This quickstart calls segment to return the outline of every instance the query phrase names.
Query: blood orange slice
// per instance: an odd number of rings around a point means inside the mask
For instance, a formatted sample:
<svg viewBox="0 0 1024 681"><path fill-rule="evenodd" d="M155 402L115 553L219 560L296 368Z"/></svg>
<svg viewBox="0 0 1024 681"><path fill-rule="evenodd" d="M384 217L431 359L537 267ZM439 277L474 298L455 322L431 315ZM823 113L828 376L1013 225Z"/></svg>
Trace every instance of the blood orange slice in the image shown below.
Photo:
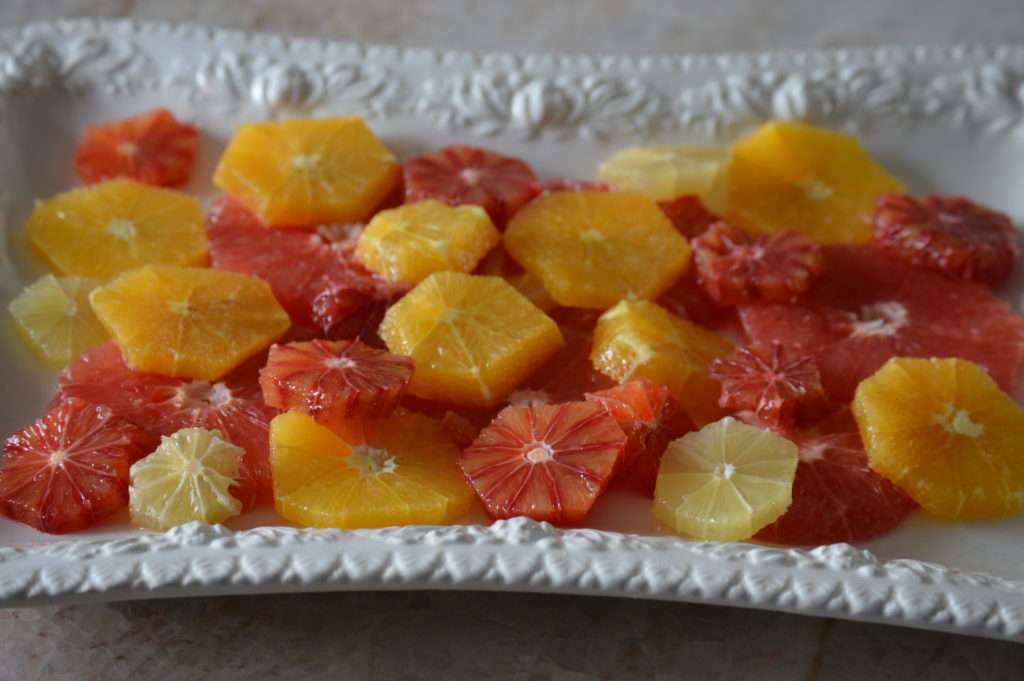
<svg viewBox="0 0 1024 681"><path fill-rule="evenodd" d="M358 341L338 341L314 340L271 346L266 367L260 370L260 382L266 404L284 410L293 410L305 413L321 424L336 428L345 420L386 417L390 415L404 394L413 371L413 359L369 347Z"/></svg>
<svg viewBox="0 0 1024 681"><path fill-rule="evenodd" d="M508 218L540 192L540 186L531 168L523 161L480 148L464 146L450 146L438 151L408 159L402 164L407 204L429 199L435 199L452 205L473 204L483 207L499 229L503 228Z"/></svg>
<svg viewBox="0 0 1024 681"><path fill-rule="evenodd" d="M785 431L785 436L797 444L799 460L793 485L792 504L780 518L757 533L756 539L789 545L813 545L843 542L860 542L880 537L892 531L917 505L904 491L887 479L869 468L867 455L851 412L846 405L811 427Z"/></svg>
<svg viewBox="0 0 1024 681"><path fill-rule="evenodd" d="M153 185L172 187L186 183L189 179L194 165L198 136L197 128L179 121L167 109L157 109L128 118L104 124L86 127L76 149L74 160L76 173L83 182L88 184L121 177Z"/></svg>
<svg viewBox="0 0 1024 681"><path fill-rule="evenodd" d="M109 408L74 399L65 402L8 439L4 445L0 481L0 512L39 531L56 534L78 531L105 519L128 505L129 466L149 451L153 441L142 429L115 415Z"/></svg>
<svg viewBox="0 0 1024 681"><path fill-rule="evenodd" d="M507 407L458 459L462 469L493 519L525 515L536 520L562 524L573 524L582 521L606 485L622 454L627 438L614 419L595 403L576 402L566 404L531 407Z"/></svg>
<svg viewBox="0 0 1024 681"><path fill-rule="evenodd" d="M258 369L265 362L265 354L253 358L219 381L187 380L134 371L127 366L116 343L109 341L84 354L66 368L60 376L54 404L74 397L107 406L115 413L137 424L154 437L169 435L183 428L197 427L220 431L229 442L243 448L246 452L241 463L239 483L231 492L247 507L272 502L268 446L268 424L278 411L264 403L257 376Z"/></svg>
<svg viewBox="0 0 1024 681"><path fill-rule="evenodd" d="M689 239L693 239L701 234L714 224L722 220L720 216L708 209L698 195L683 195L670 200L659 201L658 206L679 232Z"/></svg>

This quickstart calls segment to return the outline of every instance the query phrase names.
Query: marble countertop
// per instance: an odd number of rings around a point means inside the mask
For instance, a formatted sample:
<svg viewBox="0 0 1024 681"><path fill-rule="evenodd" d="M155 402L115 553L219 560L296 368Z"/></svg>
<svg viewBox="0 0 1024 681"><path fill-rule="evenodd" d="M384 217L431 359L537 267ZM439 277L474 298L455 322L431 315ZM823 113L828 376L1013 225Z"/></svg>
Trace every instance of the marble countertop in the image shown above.
<svg viewBox="0 0 1024 681"><path fill-rule="evenodd" d="M491 593L380 592L193 599L0 610L0 681L79 679L330 679L341 678L566 680L666 678L840 681L844 679L1016 680L1024 667L1024 646L892 627L728 608L635 600ZM1017 0L863 0L857 5L816 0L632 0L523 0L500 3L446 0L3 0L0 4L0 28L63 17L125 17L190 22L333 39L452 48L628 54L702 52L920 43L1019 43L1024 35L1024 4Z"/></svg>

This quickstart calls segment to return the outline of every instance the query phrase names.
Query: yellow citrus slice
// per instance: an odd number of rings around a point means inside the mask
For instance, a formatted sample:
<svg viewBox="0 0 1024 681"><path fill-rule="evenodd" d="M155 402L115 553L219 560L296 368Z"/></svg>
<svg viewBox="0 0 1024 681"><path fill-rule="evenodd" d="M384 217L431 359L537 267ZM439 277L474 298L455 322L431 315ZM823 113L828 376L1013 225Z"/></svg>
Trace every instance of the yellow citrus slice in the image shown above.
<svg viewBox="0 0 1024 681"><path fill-rule="evenodd" d="M710 210L717 211L724 207L724 181L729 159L729 151L723 148L686 145L658 145L656 146L630 147L617 151L599 164L596 175L597 180L608 182L620 190L639 192L656 201L668 201L683 195L697 195Z"/></svg>
<svg viewBox="0 0 1024 681"><path fill-rule="evenodd" d="M59 273L86 277L109 278L129 269L149 264L203 265L207 256L207 242L203 216L198 201L179 192L127 180L111 180L60 194L50 199L38 202L26 225L27 235L33 246Z"/></svg>
<svg viewBox="0 0 1024 681"><path fill-rule="evenodd" d="M9 309L19 331L47 364L55 368L61 368L75 359L82 353L104 342L110 336L93 311L89 299L90 292L101 284L103 280L71 276L58 278L52 275L45 275L26 288L11 302Z"/></svg>
<svg viewBox="0 0 1024 681"><path fill-rule="evenodd" d="M654 514L657 519L673 529L702 540L717 541L735 541L747 539L782 515L792 501L792 487L798 461L798 447L792 442L769 431L744 424L729 416L671 442L662 458L655 489Z"/></svg>
<svg viewBox="0 0 1024 681"><path fill-rule="evenodd" d="M336 433L298 412L288 412L275 417L271 424L271 458L276 508L283 517L306 526L348 528L417 524L438 524L455 520L469 510L474 494L457 463L460 451L438 422L418 414L348 422Z"/></svg>
<svg viewBox="0 0 1024 681"><path fill-rule="evenodd" d="M136 524L149 529L163 530L192 521L219 523L240 513L242 503L229 494L228 488L237 483L240 461L245 452L242 448L226 442L219 431L199 428L186 428L164 437L155 451L132 465L129 508L132 520Z"/></svg>
<svg viewBox="0 0 1024 681"><path fill-rule="evenodd" d="M881 369L858 385L852 406L864 441L871 467L900 486L927 511L938 516L965 519L992 518L1020 514L1024 509L1024 412L979 365L960 359L891 358Z"/></svg>

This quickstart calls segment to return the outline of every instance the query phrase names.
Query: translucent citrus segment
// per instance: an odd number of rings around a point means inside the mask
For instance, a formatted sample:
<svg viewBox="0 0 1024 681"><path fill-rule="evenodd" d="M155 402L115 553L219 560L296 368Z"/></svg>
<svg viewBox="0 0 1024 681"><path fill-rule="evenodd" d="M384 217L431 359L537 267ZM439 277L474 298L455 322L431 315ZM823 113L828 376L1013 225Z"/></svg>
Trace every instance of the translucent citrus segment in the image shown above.
<svg viewBox="0 0 1024 681"><path fill-rule="evenodd" d="M972 519L1012 516L1024 512L1024 411L998 387L981 366L961 359L921 359L896 357L858 385L852 407L868 454L870 466L908 492L923 508L936 515L949 518Z"/></svg>
<svg viewBox="0 0 1024 681"><path fill-rule="evenodd" d="M287 412L275 418L271 425L271 457L277 510L283 517L305 526L351 528L417 524L437 524L453 521L467 512L472 502L473 493L457 464L459 450L438 422L418 414L349 422L339 435L300 412Z"/></svg>
<svg viewBox="0 0 1024 681"><path fill-rule="evenodd" d="M203 265L207 257L207 242L202 212L196 199L179 192L122 179L74 189L38 203L25 226L29 240L37 250L59 273L86 277L109 278L129 269L149 264Z"/></svg>
<svg viewBox="0 0 1024 681"><path fill-rule="evenodd" d="M82 353L103 342L110 336L93 311L89 301L90 292L104 282L99 279L85 278L72 276L59 278L52 275L46 275L27 287L11 302L9 309L18 330L45 362L54 368L61 368L76 358Z"/></svg>
<svg viewBox="0 0 1024 681"><path fill-rule="evenodd" d="M590 357L594 367L601 373L619 382L647 379L667 387L673 396L699 424L719 417L725 412L718 404L721 386L708 376L708 365L714 359L728 354L734 346L724 337L670 313L662 307L648 301L623 301L602 315L597 323Z"/></svg>
<svg viewBox="0 0 1024 681"><path fill-rule="evenodd" d="M541 280L554 300L563 306L605 309L624 299L654 299L685 273L690 261L690 249L687 241L652 200L638 193L556 191L543 194L522 208L511 220L504 236L505 249L528 272Z"/></svg>
<svg viewBox="0 0 1024 681"><path fill-rule="evenodd" d="M794 122L772 121L734 144L727 176L726 218L749 231L770 231L792 228L800 230L819 243L864 243L872 239L872 220L876 200L882 192L903 193L903 185L872 158L853 136Z"/></svg>
<svg viewBox="0 0 1024 681"><path fill-rule="evenodd" d="M250 276L208 269L161 266L149 266L128 272L92 292L90 300L97 315L120 346L128 365L135 370L177 377L215 381L283 334L290 326L288 315L277 302L265 281Z"/></svg>
<svg viewBox="0 0 1024 681"><path fill-rule="evenodd" d="M642 147L629 147L616 152L599 164L596 173L597 180L609 183L622 191L635 191L646 195L656 201L668 201L684 195L696 195L712 210L722 209L725 172L729 161L729 150L720 148L685 145L658 145Z"/></svg>
<svg viewBox="0 0 1024 681"><path fill-rule="evenodd" d="M265 224L274 227L307 226L331 222L343 223L365 220L392 190L400 176L399 164L394 156L373 134L362 119L355 117L283 120L240 125L220 160L214 175L214 184L243 204Z"/></svg>
<svg viewBox="0 0 1024 681"><path fill-rule="evenodd" d="M224 440L219 431L199 428L186 428L164 437L155 451L132 465L129 509L133 523L148 529L161 531L190 522L220 523L240 513L243 505L228 492L239 476L239 465L245 450Z"/></svg>
<svg viewBox="0 0 1024 681"><path fill-rule="evenodd" d="M673 529L702 540L717 541L735 541L747 539L782 515L791 502L791 494L798 461L798 448L794 443L770 432L726 417L670 443L663 457L655 489L654 515L660 521Z"/></svg>
<svg viewBox="0 0 1024 681"><path fill-rule="evenodd" d="M475 205L450 206L435 200L426 200L377 213L360 236L355 253L356 257L366 268L387 280L415 284L435 272L449 270L464 272L471 272L488 252L500 242L500 235L484 209Z"/></svg>
<svg viewBox="0 0 1024 681"><path fill-rule="evenodd" d="M469 406L492 406L500 403L528 376L564 344L556 323L538 309L502 278L440 271L428 277L388 310L378 332L391 352L412 357L416 364L408 391L415 396Z"/></svg>

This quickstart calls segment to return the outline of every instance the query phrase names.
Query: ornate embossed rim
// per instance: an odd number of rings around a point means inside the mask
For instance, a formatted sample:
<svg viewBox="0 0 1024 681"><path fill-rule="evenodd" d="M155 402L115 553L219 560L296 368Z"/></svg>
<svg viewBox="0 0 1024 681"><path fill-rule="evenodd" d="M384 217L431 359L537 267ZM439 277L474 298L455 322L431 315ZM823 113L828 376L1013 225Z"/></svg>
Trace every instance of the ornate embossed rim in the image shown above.
<svg viewBox="0 0 1024 681"><path fill-rule="evenodd" d="M364 46L169 24L75 20L0 31L0 102L52 91L128 94L162 88L223 106L260 106L270 115L295 112L361 111L372 116L425 116L439 127L485 135L600 137L675 130L710 137L766 117L799 118L849 127L866 127L881 122L912 125L925 121L1001 132L1024 121L1024 48L956 46L676 57L524 56ZM161 535L141 534L117 540L81 540L41 546L0 548L0 605L242 593L360 589L478 589L572 593L705 602L900 624L1024 641L1024 584L909 560L886 562L846 544L805 551L740 544L708 544L587 530L562 530L521 518L489 526L415 527L353 532L265 528L239 532L193 523ZM158 58L160 40L196 47L167 64Z"/></svg>

